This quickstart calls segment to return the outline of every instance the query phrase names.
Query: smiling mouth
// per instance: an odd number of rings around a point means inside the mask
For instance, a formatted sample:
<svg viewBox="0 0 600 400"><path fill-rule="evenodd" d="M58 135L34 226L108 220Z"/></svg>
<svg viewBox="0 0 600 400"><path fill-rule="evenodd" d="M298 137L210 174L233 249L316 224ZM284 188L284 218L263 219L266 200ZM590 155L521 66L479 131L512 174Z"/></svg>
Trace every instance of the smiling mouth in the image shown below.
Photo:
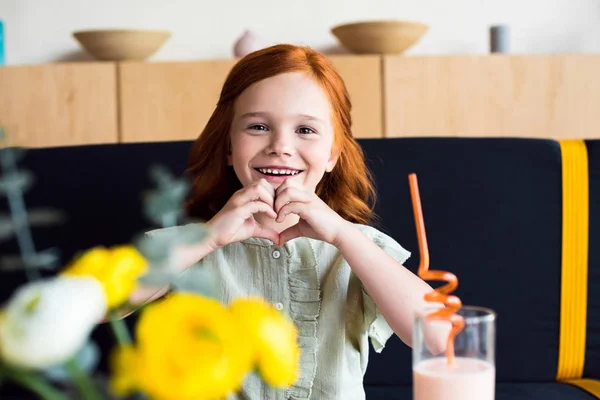
<svg viewBox="0 0 600 400"><path fill-rule="evenodd" d="M254 169L264 175L271 176L293 176L297 175L302 172L304 171L302 170L286 169L281 169L261 168L256 168Z"/></svg>

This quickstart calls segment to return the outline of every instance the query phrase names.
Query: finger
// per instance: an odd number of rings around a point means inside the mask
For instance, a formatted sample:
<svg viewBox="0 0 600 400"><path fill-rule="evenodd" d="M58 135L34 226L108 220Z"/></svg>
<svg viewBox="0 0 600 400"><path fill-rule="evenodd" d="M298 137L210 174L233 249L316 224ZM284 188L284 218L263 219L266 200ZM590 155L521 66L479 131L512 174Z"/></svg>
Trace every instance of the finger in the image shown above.
<svg viewBox="0 0 600 400"><path fill-rule="evenodd" d="M297 188L289 187L276 196L275 200L274 207L275 212L279 213L280 209L287 204L293 202L297 202L308 203L311 198L307 192Z"/></svg>
<svg viewBox="0 0 600 400"><path fill-rule="evenodd" d="M283 245L290 240L302 236L302 235L299 228L299 224L296 224L286 229L279 234L279 241L278 245L281 246Z"/></svg>
<svg viewBox="0 0 600 400"><path fill-rule="evenodd" d="M253 233L253 237L258 237L267 239L274 243L279 243L280 239L280 235L278 232L271 228L265 227L259 224L258 223Z"/></svg>
<svg viewBox="0 0 600 400"><path fill-rule="evenodd" d="M260 184L257 188L258 199L264 202L273 208L275 199L274 194L274 189L270 184L266 183L267 187L262 184Z"/></svg>
<svg viewBox="0 0 600 400"><path fill-rule="evenodd" d="M252 201L261 200L265 202L270 205L272 205L274 200L274 189L267 183L266 184L258 183L247 188L246 201Z"/></svg>
<svg viewBox="0 0 600 400"><path fill-rule="evenodd" d="M294 201L284 205L277 214L276 222L280 223L284 221L285 217L290 214L295 214L303 218L305 213L306 203L298 202Z"/></svg>
<svg viewBox="0 0 600 400"><path fill-rule="evenodd" d="M236 193L233 203L235 207L239 207L249 202L259 200L273 207L274 201L274 188L269 189L259 182L258 184L247 187Z"/></svg>
<svg viewBox="0 0 600 400"><path fill-rule="evenodd" d="M244 220L251 217L255 214L261 212L266 214L274 219L277 218L277 215L271 206L263 202L256 201L252 201L247 203L239 208L238 209L241 215Z"/></svg>
<svg viewBox="0 0 600 400"><path fill-rule="evenodd" d="M263 186L268 192L273 197L275 197L275 189L266 179L262 178L259 181L259 185Z"/></svg>
<svg viewBox="0 0 600 400"><path fill-rule="evenodd" d="M280 186L275 189L275 196L279 196L282 192L289 188L294 188L303 189L303 186L299 183L291 179L286 179Z"/></svg>

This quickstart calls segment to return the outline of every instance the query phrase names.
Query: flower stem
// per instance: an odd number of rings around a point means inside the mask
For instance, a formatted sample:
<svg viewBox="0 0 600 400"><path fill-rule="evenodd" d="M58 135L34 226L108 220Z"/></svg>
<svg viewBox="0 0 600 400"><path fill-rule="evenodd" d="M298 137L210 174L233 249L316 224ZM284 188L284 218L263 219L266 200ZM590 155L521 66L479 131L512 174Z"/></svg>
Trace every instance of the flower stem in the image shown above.
<svg viewBox="0 0 600 400"><path fill-rule="evenodd" d="M72 377L74 382L84 399L89 400L102 400L102 396L98 393L95 386L93 382L87 374L79 365L75 359L71 359L66 365L67 368Z"/></svg>
<svg viewBox="0 0 600 400"><path fill-rule="evenodd" d="M47 400L69 400L66 396L52 386L42 378L36 374L24 371L16 370L4 366L0 366L0 374L15 382L36 394L42 399Z"/></svg>
<svg viewBox="0 0 600 400"><path fill-rule="evenodd" d="M111 327L115 335L116 339L120 346L124 346L131 345L132 341L130 334L124 319L118 317L117 312L111 311L109 318Z"/></svg>

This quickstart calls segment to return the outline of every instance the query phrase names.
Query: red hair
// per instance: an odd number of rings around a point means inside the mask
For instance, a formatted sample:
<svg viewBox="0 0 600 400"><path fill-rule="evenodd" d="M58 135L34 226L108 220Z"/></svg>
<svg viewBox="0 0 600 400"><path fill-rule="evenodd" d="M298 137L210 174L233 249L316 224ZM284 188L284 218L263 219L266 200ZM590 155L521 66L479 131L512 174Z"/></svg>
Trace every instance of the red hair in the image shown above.
<svg viewBox="0 0 600 400"><path fill-rule="evenodd" d="M252 53L241 59L230 71L223 86L217 105L206 126L192 147L187 173L191 175L193 182L191 198L187 204L187 212L190 217L209 220L220 210L234 193L242 187L233 170L227 163L227 158L231 123L234 117L234 104L239 95L254 83L279 74L293 72L303 72L309 74L323 89L331 102L334 131L334 145L339 151L339 158L336 165L330 173L326 173L316 189L316 194L331 208L346 220L356 223L369 223L374 219L373 207L375 192L370 173L366 166L363 151L352 135L351 102L344 82L331 63L323 54L309 48L290 45L276 45Z"/></svg>

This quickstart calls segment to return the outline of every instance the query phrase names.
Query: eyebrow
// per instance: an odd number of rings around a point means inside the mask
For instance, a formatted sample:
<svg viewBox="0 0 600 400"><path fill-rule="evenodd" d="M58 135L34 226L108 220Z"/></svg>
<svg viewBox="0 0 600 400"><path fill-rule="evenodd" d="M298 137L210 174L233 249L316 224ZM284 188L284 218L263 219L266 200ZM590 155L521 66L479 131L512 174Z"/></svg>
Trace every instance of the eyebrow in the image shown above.
<svg viewBox="0 0 600 400"><path fill-rule="evenodd" d="M247 112L240 117L240 119L243 119L255 117L269 117L270 115L269 113L265 112ZM301 117L308 120L317 121L322 123L325 122L321 119L317 117L306 114L298 114L295 116Z"/></svg>

